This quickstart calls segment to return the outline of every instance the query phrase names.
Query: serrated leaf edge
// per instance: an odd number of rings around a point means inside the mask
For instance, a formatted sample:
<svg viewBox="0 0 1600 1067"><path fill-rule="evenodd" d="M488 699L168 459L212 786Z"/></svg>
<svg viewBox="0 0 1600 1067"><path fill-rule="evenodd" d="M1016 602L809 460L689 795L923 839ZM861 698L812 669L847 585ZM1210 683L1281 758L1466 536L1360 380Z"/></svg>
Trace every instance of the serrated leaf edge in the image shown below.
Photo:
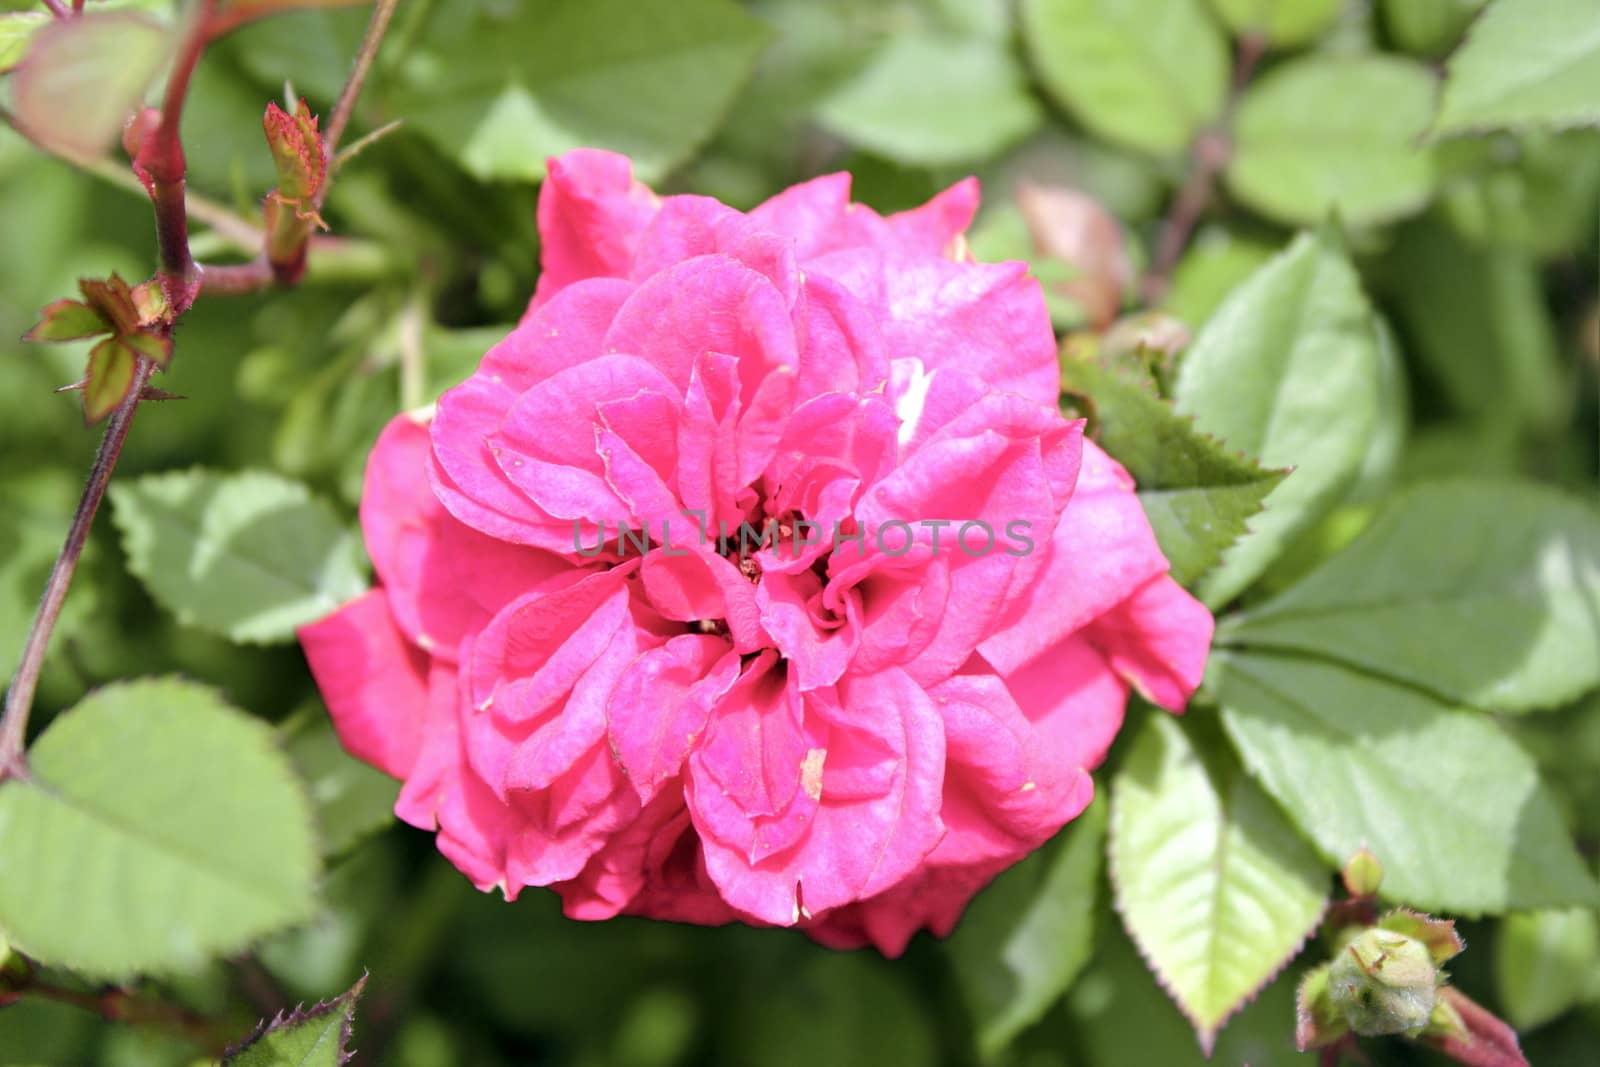
<svg viewBox="0 0 1600 1067"><path fill-rule="evenodd" d="M352 1036L355 1007L363 992L370 974L364 971L361 977L346 991L325 1001L318 1001L308 1009L299 1004L291 1011L287 1009L280 1011L270 1020L262 1020L252 1032L235 1045L230 1045L223 1054L222 1065L226 1067L253 1045L272 1033L310 1022L340 1010L345 1014L340 1029L338 1063L342 1065L350 1063L354 1052L348 1048Z"/></svg>

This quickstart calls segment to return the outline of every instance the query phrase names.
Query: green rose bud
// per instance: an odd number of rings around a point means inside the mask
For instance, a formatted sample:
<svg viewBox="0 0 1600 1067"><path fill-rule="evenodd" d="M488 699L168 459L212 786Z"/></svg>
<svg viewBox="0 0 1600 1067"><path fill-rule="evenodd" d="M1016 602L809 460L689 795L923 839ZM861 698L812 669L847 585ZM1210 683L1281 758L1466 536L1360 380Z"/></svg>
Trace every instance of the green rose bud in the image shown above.
<svg viewBox="0 0 1600 1067"><path fill-rule="evenodd" d="M1358 1035L1417 1034L1427 1026L1434 1010L1439 980L1438 968L1428 946L1415 938L1380 928L1369 928L1352 939L1333 961L1328 978L1328 992L1332 1003Z"/></svg>

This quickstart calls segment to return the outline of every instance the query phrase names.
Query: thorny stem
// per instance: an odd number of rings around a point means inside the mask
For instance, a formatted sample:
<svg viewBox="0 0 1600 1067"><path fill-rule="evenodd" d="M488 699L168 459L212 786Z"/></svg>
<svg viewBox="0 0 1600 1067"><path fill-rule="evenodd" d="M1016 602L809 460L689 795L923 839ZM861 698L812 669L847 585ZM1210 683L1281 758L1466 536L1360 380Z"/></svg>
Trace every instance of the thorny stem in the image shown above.
<svg viewBox="0 0 1600 1067"><path fill-rule="evenodd" d="M98 1015L108 1021L160 1028L193 1042L213 1055L221 1055L228 1046L231 1028L174 1003L108 986L96 992L86 992L69 988L41 979L34 964L25 960L22 973L0 975L0 1008L26 996L70 1005Z"/></svg>
<svg viewBox="0 0 1600 1067"><path fill-rule="evenodd" d="M1174 270L1196 226L1213 196L1216 179L1228 162L1232 149L1228 131L1238 102L1265 52L1267 41L1262 34L1250 34L1240 38L1230 92L1222 115L1215 125L1198 133L1192 145L1189 171L1162 226L1152 264L1142 283L1142 296L1147 304L1156 304L1164 297Z"/></svg>
<svg viewBox="0 0 1600 1067"><path fill-rule="evenodd" d="M188 243L188 213L185 201L186 163L180 136L181 118L191 78L208 40L209 25L218 0L200 0L193 11L166 88L158 124L139 147L134 166L150 195L156 216L159 267L157 275L173 319L185 312L192 303L197 290L197 270Z"/></svg>
<svg viewBox="0 0 1600 1067"><path fill-rule="evenodd" d="M50 573L15 676L7 694L3 715L0 719L0 783L8 777L27 778L23 749L27 724L48 642L61 610L72 577L82 553L95 516L131 426L132 418L155 365L151 361L139 356L130 389L110 417L61 552Z"/></svg>
<svg viewBox="0 0 1600 1067"><path fill-rule="evenodd" d="M169 79L158 124L139 146L134 169L151 198L157 222L158 276L168 303L167 330L189 309L200 290L201 272L189 249L185 159L178 130L191 78L209 39L220 31L216 12L218 0L197 0ZM51 570L0 717L0 784L9 778L29 779L24 752L28 721L48 645L97 512L154 369L152 361L138 357L131 386L110 417L62 549ZM398 0L379 0L350 75L342 91L326 140L328 153L334 152ZM257 263L211 268L209 288L217 292L242 291L244 287L261 288L271 283L270 264L263 279Z"/></svg>
<svg viewBox="0 0 1600 1067"><path fill-rule="evenodd" d="M352 116L356 102L387 30L399 0L377 0L349 75L337 101L327 127L323 132L325 151L328 160L336 158L340 142ZM329 186L325 183L315 202L315 207L320 210Z"/></svg>

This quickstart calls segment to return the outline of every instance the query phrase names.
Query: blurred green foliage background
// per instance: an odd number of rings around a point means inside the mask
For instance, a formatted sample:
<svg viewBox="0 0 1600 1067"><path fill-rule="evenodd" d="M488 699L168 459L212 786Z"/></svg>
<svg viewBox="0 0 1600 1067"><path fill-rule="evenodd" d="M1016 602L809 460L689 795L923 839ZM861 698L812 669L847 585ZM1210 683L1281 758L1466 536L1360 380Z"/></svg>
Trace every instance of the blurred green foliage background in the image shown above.
<svg viewBox="0 0 1600 1067"><path fill-rule="evenodd" d="M1224 118L1238 30L1256 25L1249 0L1024 0L592 0L407 0L356 119L360 130L405 120L339 175L325 214L335 234L369 241L373 255L313 274L296 290L202 301L183 321L163 388L185 396L141 411L117 477L184 467L268 468L308 482L353 516L366 449L389 416L456 383L519 315L537 277L536 187L546 155L581 142L628 150L659 189L711 194L743 208L819 172L851 170L857 198L885 211L910 206L970 172L983 179L987 205L970 240L979 257L1032 260L1063 332L1090 327L1092 315L1070 287L1095 266L1067 260L1016 199L1022 184L1074 187L1100 203L1117 225L1091 252L1119 243L1133 269L1114 279L1115 305L1139 309L1137 270L1149 262L1198 136ZM233 703L284 727L315 788L333 800L326 912L311 926L263 943L251 959L156 983L201 1011L236 1011L331 995L371 971L355 1037L366 1064L449 1065L962 1064L976 1061L967 947L919 938L901 961L821 950L794 932L563 921L553 896L530 890L514 905L476 894L419 833L384 822L391 786L333 750L303 660L294 646L242 647L174 620L128 575L114 526L103 516L60 627L39 700L46 713L117 677L179 673L220 687ZM1480 5L1472 0L1307 0L1274 6L1270 46L1231 115L1231 156L1160 306L1193 331L1248 271L1336 207L1366 286L1394 332L1402 481L1444 474L1517 473L1595 493L1599 431L1596 274L1600 133L1501 133L1416 147L1432 113L1439 69ZM10 673L95 444L73 396L51 391L80 377L86 346L25 347L15 339L82 275L145 277L153 267L153 230L142 192L49 158L0 128L0 670ZM184 124L192 190L251 218L274 179L259 116L290 85L322 112L331 105L367 16L358 8L280 15L242 29L206 55ZM1004 1056L1024 1067L1203 1063L1193 1035L1123 935L1095 874L1093 954L1068 992ZM1455 980L1475 998L1538 1025L1524 1041L1536 1065L1591 1064L1600 1045L1600 946L1577 960L1576 993L1542 1005L1541 975L1496 975L1501 924L1470 922ZM191 1062L192 1047L31 1000L0 1011L0 1064L139 1066ZM1512 725L1560 790L1590 860L1600 842L1600 699ZM1222 1032L1214 1063L1292 1063L1292 974L1273 983ZM985 898L987 929L1002 929L1039 876L1023 869ZM1373 1049L1379 1063L1438 1063L1431 1055L1390 1042ZM201 226L196 252L222 261L240 254Z"/></svg>

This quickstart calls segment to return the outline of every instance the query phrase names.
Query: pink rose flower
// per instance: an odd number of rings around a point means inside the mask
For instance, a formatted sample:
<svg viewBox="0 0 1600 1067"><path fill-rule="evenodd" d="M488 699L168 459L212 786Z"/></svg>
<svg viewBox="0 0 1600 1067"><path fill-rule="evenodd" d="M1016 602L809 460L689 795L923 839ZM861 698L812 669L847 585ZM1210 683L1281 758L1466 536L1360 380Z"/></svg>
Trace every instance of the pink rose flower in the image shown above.
<svg viewBox="0 0 1600 1067"><path fill-rule="evenodd" d="M962 236L977 206L977 183L966 180L916 210L886 217L849 202L848 175L827 176L790 189L745 215L702 196L656 197L616 154L579 150L553 161L538 206L545 269L524 320L429 416L401 415L383 433L370 458L360 519L381 586L300 633L344 746L403 782L396 814L437 834L438 848L482 889L551 886L577 919L633 914L700 923L798 924L823 943L900 952L917 928L947 934L974 892L1081 812L1132 688L1177 711L1200 680L1214 621L1170 576L1125 472L1059 414L1055 342L1040 289L1021 264L972 263Z"/></svg>

